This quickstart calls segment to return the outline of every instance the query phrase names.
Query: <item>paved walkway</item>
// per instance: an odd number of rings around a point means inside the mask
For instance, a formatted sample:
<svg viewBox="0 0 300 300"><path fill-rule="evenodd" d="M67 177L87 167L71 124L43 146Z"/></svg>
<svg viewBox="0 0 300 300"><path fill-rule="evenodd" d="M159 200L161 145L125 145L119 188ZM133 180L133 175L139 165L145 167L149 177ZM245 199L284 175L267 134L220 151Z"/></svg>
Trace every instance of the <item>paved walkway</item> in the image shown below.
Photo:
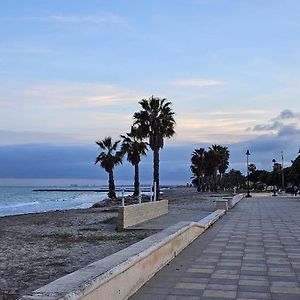
<svg viewBox="0 0 300 300"><path fill-rule="evenodd" d="M287 300L300 299L300 198L266 197L244 199L233 209L212 227L198 238L169 264L159 272L134 295L130 300L163 299L173 300L214 299L274 299Z"/></svg>

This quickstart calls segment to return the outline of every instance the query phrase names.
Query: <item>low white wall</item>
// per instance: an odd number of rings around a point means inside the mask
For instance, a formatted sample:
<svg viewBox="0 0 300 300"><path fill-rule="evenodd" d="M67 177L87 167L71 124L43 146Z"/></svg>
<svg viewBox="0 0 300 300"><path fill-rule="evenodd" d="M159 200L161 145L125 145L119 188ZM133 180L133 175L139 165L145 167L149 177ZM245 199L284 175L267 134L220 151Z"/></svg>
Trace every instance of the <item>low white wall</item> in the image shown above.
<svg viewBox="0 0 300 300"><path fill-rule="evenodd" d="M159 200L161 201L150 202L146 202L141 204L137 204L125 206L119 208L118 217L118 229L123 229L143 222L160 216L168 213L168 200Z"/></svg>
<svg viewBox="0 0 300 300"><path fill-rule="evenodd" d="M244 198L244 195L242 194L237 194L239 195L235 195L232 199L232 203L230 208L234 207L236 204Z"/></svg>
<svg viewBox="0 0 300 300"><path fill-rule="evenodd" d="M220 199L216 200L216 209L225 209L223 210L228 211L228 200L226 199Z"/></svg>
<svg viewBox="0 0 300 300"><path fill-rule="evenodd" d="M120 251L101 260L95 262L81 269L63 277L47 285L40 288L29 295L22 297L23 300L73 300L77 299L92 300L105 299L114 300L127 299L132 295L156 273L203 232L207 228L225 214L225 210L217 210L198 222L180 222L127 248Z"/></svg>

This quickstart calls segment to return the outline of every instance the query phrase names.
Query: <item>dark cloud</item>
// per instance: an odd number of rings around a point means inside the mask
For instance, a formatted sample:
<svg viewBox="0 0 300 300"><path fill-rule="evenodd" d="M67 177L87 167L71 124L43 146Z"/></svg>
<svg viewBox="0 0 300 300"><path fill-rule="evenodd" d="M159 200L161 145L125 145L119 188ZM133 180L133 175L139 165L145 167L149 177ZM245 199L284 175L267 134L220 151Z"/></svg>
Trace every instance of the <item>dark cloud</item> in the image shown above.
<svg viewBox="0 0 300 300"><path fill-rule="evenodd" d="M277 130L281 128L283 124L282 123L278 121L274 121L273 123L269 124L259 124L255 126L254 126L252 130L255 131L262 131Z"/></svg>
<svg viewBox="0 0 300 300"><path fill-rule="evenodd" d="M107 180L107 174L98 166L94 166L94 160L97 155L98 150L96 145L78 146L39 144L28 144L22 145L0 146L0 178L17 178L21 179L32 178L55 179L53 178L86 179L92 179ZM271 169L273 157L280 162L282 150L284 154L286 165L298 155L300 135L299 122L297 122L298 114L292 111L284 110L275 118L270 120L269 124L263 124L258 126L255 130L270 130L269 134L266 133L250 140L227 145L230 151L230 168L234 168L239 169L245 173L246 169L245 163L246 159L245 153L248 148L251 153L251 162L255 163L258 168ZM189 181L191 176L189 167L191 154L195 148L203 147L208 148L208 144L188 143L184 146L167 145L161 152L160 160L161 164L160 173L162 183L185 183ZM150 150L148 155L141 160L140 169L141 182L146 183L151 182L152 174L152 154ZM116 168L115 173L116 180L132 181L133 177L133 169L131 165L124 161L123 165Z"/></svg>
<svg viewBox="0 0 300 300"><path fill-rule="evenodd" d="M18 131L4 130L0 130L0 145L13 145L33 143L39 144L46 143L62 144L69 143L74 143L79 142L78 138L74 135L58 133L43 132L33 131Z"/></svg>
<svg viewBox="0 0 300 300"><path fill-rule="evenodd" d="M96 156L97 156L98 150L96 145L84 146L58 146L43 144L29 144L23 145L0 146L0 178L14 178L18 179L31 178L36 178L51 179L55 178L86 179L93 179L106 180L107 175L101 167L93 164ZM190 147L171 147L161 150L161 176L162 182L179 182L181 181L186 182L190 176L188 165L191 151ZM150 151L148 156L143 158L140 165L141 181L146 182L151 182L152 172L152 154ZM116 180L127 180L131 181L133 178L133 167L124 160L124 164L116 168L115 173Z"/></svg>
<svg viewBox="0 0 300 300"><path fill-rule="evenodd" d="M274 118L273 118L266 124L259 124L250 129L250 130L257 131L276 131L280 132L281 131L285 132L285 133L294 128L297 132L297 125L299 125L300 121L300 114L296 112L294 112L290 110L282 110L279 115Z"/></svg>
<svg viewBox="0 0 300 300"><path fill-rule="evenodd" d="M103 169L93 163L98 151L96 145L84 146L57 146L42 144L36 144L34 145L22 145L4 146L0 147L0 178L15 178L19 179L32 178L55 179L53 178L72 179L91 179L107 180L107 175ZM291 130L285 135L282 131L282 135L270 136L265 135L248 141L228 145L231 154L230 161L230 168L240 169L244 173L246 170L245 164L246 158L245 153L248 148L251 153L250 160L260 168L271 169L272 159L280 160L281 155L281 151L284 151L286 163L296 157L299 147L299 132L295 132ZM189 181L191 176L189 167L191 154L195 148L203 147L207 148L210 145L202 144L188 144L185 146L167 146L161 151L160 162L161 160L160 173L162 183L185 183ZM146 183L151 182L152 174L152 153L150 151L147 157L143 157L140 167L141 182ZM116 168L115 173L116 181L127 181L131 182L133 179L133 169L131 165L124 161L123 165Z"/></svg>
<svg viewBox="0 0 300 300"><path fill-rule="evenodd" d="M282 111L281 112L276 118L272 119L274 120L279 120L296 119L300 119L300 114L298 113L296 113L290 110L287 109Z"/></svg>

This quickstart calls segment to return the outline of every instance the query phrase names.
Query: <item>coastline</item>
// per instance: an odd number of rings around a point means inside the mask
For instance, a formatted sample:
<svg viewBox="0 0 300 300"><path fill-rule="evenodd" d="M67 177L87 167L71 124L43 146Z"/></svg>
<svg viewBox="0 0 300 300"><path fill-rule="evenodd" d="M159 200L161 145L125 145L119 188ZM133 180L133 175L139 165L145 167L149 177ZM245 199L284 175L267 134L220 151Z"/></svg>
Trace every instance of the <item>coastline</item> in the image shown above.
<svg viewBox="0 0 300 300"><path fill-rule="evenodd" d="M31 291L60 277L76 270L96 260L103 258L145 238L157 232L155 229L141 229L124 231L120 232L116 231L117 207L115 202L108 200L97 208L76 209L0 217L0 236L1 240L0 249L1 254L0 263L0 299L15 299ZM213 198L203 201L203 196L192 188L173 188L164 192L163 198L169 199L171 205L177 209L188 208L196 204L207 214L211 210Z"/></svg>

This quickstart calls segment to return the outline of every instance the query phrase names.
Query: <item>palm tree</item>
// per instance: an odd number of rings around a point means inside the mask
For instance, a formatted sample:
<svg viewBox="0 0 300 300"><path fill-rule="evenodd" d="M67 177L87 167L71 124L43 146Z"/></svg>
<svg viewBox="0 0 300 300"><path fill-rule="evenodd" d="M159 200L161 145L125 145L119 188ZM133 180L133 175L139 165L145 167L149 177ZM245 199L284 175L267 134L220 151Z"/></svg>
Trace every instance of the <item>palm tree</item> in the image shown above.
<svg viewBox="0 0 300 300"><path fill-rule="evenodd" d="M148 150L147 146L148 144L142 140L142 136L140 130L136 127L132 126L130 132L125 135L121 135L122 140L123 139L122 143L121 150L123 154L127 154L127 159L134 167L134 194L132 195L136 196L139 195L139 164L142 155L146 155L147 150Z"/></svg>
<svg viewBox="0 0 300 300"><path fill-rule="evenodd" d="M164 145L164 138L171 138L175 133L174 129L175 125L174 113L171 107L171 102L168 102L166 98L161 99L161 98L152 96L148 99L142 99L139 103L143 109L134 114L134 125L137 125L140 129L142 133L143 137L149 138L149 143L150 147L153 152L153 182L157 188L156 199L158 199L159 193L159 151Z"/></svg>
<svg viewBox="0 0 300 300"><path fill-rule="evenodd" d="M213 153L212 154L213 158L212 157L214 167L213 178L214 189L216 190L217 184L217 174L219 170L220 178L219 183L221 183L221 178L224 174L229 164L229 152L227 147L224 147L220 145L212 145L209 149L209 151Z"/></svg>
<svg viewBox="0 0 300 300"><path fill-rule="evenodd" d="M204 170L204 165L205 149L203 148L198 148L200 149L195 149L193 153L192 152L191 163L191 171L193 172L194 176L194 181L196 184L197 185L197 189L199 192L204 190L203 182Z"/></svg>
<svg viewBox="0 0 300 300"><path fill-rule="evenodd" d="M210 148L209 149L209 150L205 152L204 163L204 170L205 174L204 174L207 179L207 182L206 182L208 186L211 191L214 191L216 188L215 176L217 171L218 161L215 151Z"/></svg>
<svg viewBox="0 0 300 300"><path fill-rule="evenodd" d="M230 153L228 149L228 147L220 146L218 146L220 158L220 164L218 168L218 169L220 176L220 185L223 185L223 178L225 173L229 166L229 161Z"/></svg>
<svg viewBox="0 0 300 300"><path fill-rule="evenodd" d="M96 141L96 143L100 148L100 153L97 157L95 163L95 164L100 163L100 166L105 169L105 170L108 174L109 188L108 197L111 198L116 198L115 189L114 176L113 171L115 166L122 164L122 153L117 150L120 140L113 142L111 137L107 137L102 140Z"/></svg>

